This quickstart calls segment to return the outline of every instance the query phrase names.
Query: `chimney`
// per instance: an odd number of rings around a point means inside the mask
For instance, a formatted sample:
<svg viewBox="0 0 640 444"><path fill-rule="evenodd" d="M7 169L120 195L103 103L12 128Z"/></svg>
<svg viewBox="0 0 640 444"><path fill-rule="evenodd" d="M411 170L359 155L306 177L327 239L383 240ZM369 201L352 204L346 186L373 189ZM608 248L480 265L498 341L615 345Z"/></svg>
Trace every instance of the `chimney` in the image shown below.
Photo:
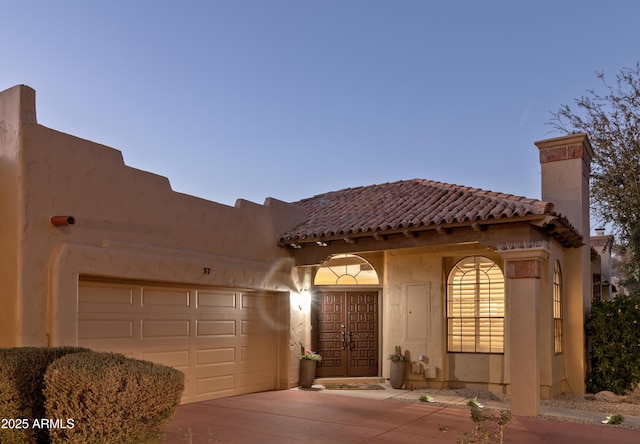
<svg viewBox="0 0 640 444"><path fill-rule="evenodd" d="M552 202L555 206L555 212L568 218L571 223L584 237L586 242L589 238L590 232L589 201L589 187L590 163L594 154L589 140L586 134L576 134L534 142L540 152L542 196L543 201Z"/></svg>
<svg viewBox="0 0 640 444"><path fill-rule="evenodd" d="M566 383L577 393L585 393L585 353L584 318L591 312L592 287L591 250L590 246L589 189L590 163L594 154L588 138L586 134L576 134L534 142L540 151L542 200L554 203L554 213L565 216L573 226L583 235L584 243L580 248L557 249L555 254L562 266L564 318L565 366Z"/></svg>

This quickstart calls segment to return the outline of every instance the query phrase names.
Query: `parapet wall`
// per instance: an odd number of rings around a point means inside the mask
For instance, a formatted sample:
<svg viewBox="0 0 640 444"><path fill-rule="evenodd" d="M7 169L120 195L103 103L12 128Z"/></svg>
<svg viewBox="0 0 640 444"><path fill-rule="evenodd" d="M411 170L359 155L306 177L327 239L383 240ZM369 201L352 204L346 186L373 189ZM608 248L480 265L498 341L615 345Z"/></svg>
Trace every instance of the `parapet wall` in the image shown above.
<svg viewBox="0 0 640 444"><path fill-rule="evenodd" d="M126 166L120 151L47 128L37 123L34 89L20 85L0 93L0 238L3 248L0 254L0 297L7 310L0 314L0 346L39 345L68 340L71 329L61 336L59 327L66 322L75 327L72 309L67 317L67 305L77 300L78 276L87 275L116 279L151 280L160 282L286 291L295 286L291 278L292 260L285 251L277 246L278 234L301 222L305 216L300 208L270 198L262 205L240 200L232 207L173 191L167 178ZM51 223L52 216L65 216L73 218L73 225L56 226Z"/></svg>

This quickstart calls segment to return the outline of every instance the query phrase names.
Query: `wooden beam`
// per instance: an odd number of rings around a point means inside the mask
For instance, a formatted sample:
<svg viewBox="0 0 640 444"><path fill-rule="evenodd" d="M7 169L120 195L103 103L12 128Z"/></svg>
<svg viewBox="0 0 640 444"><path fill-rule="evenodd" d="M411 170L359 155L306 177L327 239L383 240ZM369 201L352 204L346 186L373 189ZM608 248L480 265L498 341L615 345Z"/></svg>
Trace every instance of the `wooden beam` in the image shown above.
<svg viewBox="0 0 640 444"><path fill-rule="evenodd" d="M458 245L468 243L479 243L491 249L496 249L501 245L510 242L537 241L547 239L539 228L533 226L527 221L515 223L501 224L498 228L479 232L473 231L470 226L450 229L450 233L446 236L442 236L434 229L421 231L419 237L406 237L402 232L393 234L385 234L385 242L381 242L371 235L356 238L350 237L340 238L341 242L326 240L328 247L319 247L315 242L304 244L306 248L291 250L297 265L314 265L320 263L332 254L347 253L378 252L404 248L427 247L437 247L449 245Z"/></svg>
<svg viewBox="0 0 640 444"><path fill-rule="evenodd" d="M436 228L436 232L441 235L447 234L451 234L451 232L452 232L450 228L445 228L440 225L439 224Z"/></svg>
<svg viewBox="0 0 640 444"><path fill-rule="evenodd" d="M384 235L378 232L375 232L372 237L376 240L379 241L385 241L388 239L387 235Z"/></svg>

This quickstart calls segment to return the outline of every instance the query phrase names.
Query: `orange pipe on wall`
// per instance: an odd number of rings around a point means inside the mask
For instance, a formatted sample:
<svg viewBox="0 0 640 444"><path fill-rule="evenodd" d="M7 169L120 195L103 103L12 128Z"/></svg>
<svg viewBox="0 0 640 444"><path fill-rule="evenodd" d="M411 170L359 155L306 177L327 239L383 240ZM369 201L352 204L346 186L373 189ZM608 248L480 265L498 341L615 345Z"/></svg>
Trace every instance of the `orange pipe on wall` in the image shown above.
<svg viewBox="0 0 640 444"><path fill-rule="evenodd" d="M66 226L73 225L75 222L75 218L72 216L52 216L50 220L53 225L58 227L62 226Z"/></svg>

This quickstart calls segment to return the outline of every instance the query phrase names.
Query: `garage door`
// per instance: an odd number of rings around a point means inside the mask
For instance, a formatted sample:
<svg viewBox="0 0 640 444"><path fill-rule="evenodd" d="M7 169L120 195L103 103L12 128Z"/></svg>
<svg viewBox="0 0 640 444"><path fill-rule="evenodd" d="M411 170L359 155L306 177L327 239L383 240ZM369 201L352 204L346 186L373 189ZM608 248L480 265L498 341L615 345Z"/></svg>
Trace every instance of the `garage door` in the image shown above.
<svg viewBox="0 0 640 444"><path fill-rule="evenodd" d="M132 357L164 364L182 370L186 376L186 387L182 401L186 403L276 388L276 294L217 289L178 287L164 285L117 283L81 280L79 287L78 326L78 345L96 350L119 352Z"/></svg>

